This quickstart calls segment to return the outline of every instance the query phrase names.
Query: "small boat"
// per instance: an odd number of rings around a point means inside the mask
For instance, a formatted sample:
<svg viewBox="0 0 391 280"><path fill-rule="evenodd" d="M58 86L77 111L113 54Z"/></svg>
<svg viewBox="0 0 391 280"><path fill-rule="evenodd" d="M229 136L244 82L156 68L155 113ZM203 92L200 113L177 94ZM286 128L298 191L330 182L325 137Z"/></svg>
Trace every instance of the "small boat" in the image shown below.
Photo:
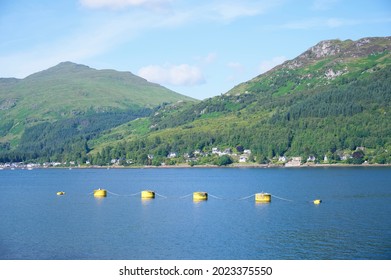
<svg viewBox="0 0 391 280"><path fill-rule="evenodd" d="M64 193L66 192L60 191L56 193L58 194L56 195L61 196L66 194Z"/></svg>

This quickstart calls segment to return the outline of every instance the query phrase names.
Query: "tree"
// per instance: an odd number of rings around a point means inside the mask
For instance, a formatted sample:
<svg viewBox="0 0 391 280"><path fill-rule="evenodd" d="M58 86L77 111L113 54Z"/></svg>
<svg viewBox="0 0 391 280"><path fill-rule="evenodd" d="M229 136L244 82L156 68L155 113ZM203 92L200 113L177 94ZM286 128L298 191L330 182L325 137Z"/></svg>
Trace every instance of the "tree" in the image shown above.
<svg viewBox="0 0 391 280"><path fill-rule="evenodd" d="M243 146L239 145L235 147L237 148L236 149L239 153L243 153L244 151L244 150Z"/></svg>
<svg viewBox="0 0 391 280"><path fill-rule="evenodd" d="M363 151L358 150L360 151L356 151L352 154L352 158L351 160L353 164L362 164L364 161L364 155Z"/></svg>
<svg viewBox="0 0 391 280"><path fill-rule="evenodd" d="M225 166L233 163L233 162L232 158L227 155L224 155L220 157L219 158L217 161L217 165L220 166Z"/></svg>

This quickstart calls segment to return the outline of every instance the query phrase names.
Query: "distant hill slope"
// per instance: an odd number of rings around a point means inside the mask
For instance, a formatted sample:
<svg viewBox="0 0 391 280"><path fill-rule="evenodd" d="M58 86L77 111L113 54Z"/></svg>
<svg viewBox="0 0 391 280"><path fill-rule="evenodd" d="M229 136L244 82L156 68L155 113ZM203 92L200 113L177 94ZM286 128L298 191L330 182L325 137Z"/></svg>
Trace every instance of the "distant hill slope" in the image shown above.
<svg viewBox="0 0 391 280"><path fill-rule="evenodd" d="M328 40L319 43L296 58L288 61L261 75L239 85L223 95L208 99L190 106L177 108L170 106L163 108L144 121L132 122L102 135L93 145L94 150L90 152L91 160L101 163L113 158L125 158L140 164L154 164L170 161L166 156L175 152L177 156L174 162L186 161L194 151L211 153L213 146L222 149L251 149L254 161L261 162L275 161L281 156L300 156L305 160L310 157L322 161L326 155L331 162L345 159L354 160L359 163L365 161L372 163L391 163L391 37L365 38L355 41ZM191 159L193 163L203 163L214 160L196 156ZM358 146L361 152L357 152Z"/></svg>
<svg viewBox="0 0 391 280"><path fill-rule="evenodd" d="M364 38L356 41L348 40L344 41L336 40L326 40L320 42L292 60L287 61L269 71L235 87L226 94L231 95L247 93L271 93L275 95L291 94L292 93L316 88L333 84L340 84L345 82L349 79L359 79L383 68L389 64L391 53L391 37L373 37L371 38Z"/></svg>
<svg viewBox="0 0 391 280"><path fill-rule="evenodd" d="M194 102L192 98L179 94L161 86L150 82L129 72L120 72L112 70L97 70L90 67L69 62L63 62L51 68L31 75L23 79L7 78L0 79L0 152L5 150L14 149L18 144L25 130L45 122L50 123L72 119L83 116L94 116L97 128L104 118L104 114L111 114L111 125L117 125L134 117L145 116L153 108L164 103L174 103L180 101ZM77 120L73 125L80 125ZM108 123L104 128L111 128Z"/></svg>

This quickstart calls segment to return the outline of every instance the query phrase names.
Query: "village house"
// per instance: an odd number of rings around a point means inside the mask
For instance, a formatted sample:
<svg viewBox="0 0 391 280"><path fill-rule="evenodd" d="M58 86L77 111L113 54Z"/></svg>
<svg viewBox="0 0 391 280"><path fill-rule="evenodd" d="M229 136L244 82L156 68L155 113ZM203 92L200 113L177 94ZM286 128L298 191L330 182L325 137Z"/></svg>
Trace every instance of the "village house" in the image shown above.
<svg viewBox="0 0 391 280"><path fill-rule="evenodd" d="M301 165L301 159L303 158L299 157L291 157L293 158L284 165L287 167L297 167Z"/></svg>
<svg viewBox="0 0 391 280"><path fill-rule="evenodd" d="M286 162L287 160L286 156L279 156L278 161L281 162Z"/></svg>
<svg viewBox="0 0 391 280"><path fill-rule="evenodd" d="M250 149L246 149L242 152L245 154L250 155L251 154L251 150Z"/></svg>
<svg viewBox="0 0 391 280"><path fill-rule="evenodd" d="M176 158L177 157L177 153L173 152L170 152L168 156L166 157L169 158Z"/></svg>
<svg viewBox="0 0 391 280"><path fill-rule="evenodd" d="M232 155L232 149L230 148L226 148L222 153L221 150L219 148L215 147L216 148L212 148L212 154L216 154L220 156L225 155Z"/></svg>
<svg viewBox="0 0 391 280"><path fill-rule="evenodd" d="M206 156L206 153L202 152L199 150L195 150L193 153L195 157L196 155L196 157L200 155L201 156Z"/></svg>
<svg viewBox="0 0 391 280"><path fill-rule="evenodd" d="M239 160L240 163L246 163L248 160L248 155L240 155Z"/></svg>
<svg viewBox="0 0 391 280"><path fill-rule="evenodd" d="M307 163L309 161L313 162L317 159L313 156L309 156L307 160Z"/></svg>
<svg viewBox="0 0 391 280"><path fill-rule="evenodd" d="M342 153L344 154L340 155L340 159L343 160L347 160L353 157L351 156L353 155L351 155L347 153Z"/></svg>

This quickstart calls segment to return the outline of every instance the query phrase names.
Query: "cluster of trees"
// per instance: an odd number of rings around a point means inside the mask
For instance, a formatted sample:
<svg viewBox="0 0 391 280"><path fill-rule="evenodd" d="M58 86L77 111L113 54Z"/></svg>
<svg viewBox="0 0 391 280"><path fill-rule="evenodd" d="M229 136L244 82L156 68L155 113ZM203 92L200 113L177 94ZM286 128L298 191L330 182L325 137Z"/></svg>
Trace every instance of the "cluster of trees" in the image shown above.
<svg viewBox="0 0 391 280"><path fill-rule="evenodd" d="M267 93L262 95L246 94L239 96L222 96L210 99L188 108L172 113L172 117L155 115L152 119L156 131L144 137L121 143L113 147L106 147L106 151L98 154L99 161L107 162L111 158L119 158L130 159L137 164L157 164L167 161L167 156L171 151L181 155L188 154L196 150L208 152L214 147L234 147L241 145L252 150L258 162L267 162L281 155L300 156L304 159L313 156L322 160L326 154L331 161L339 161L343 151L351 150L351 156L346 161L350 163L360 163L366 161L374 163L391 163L390 151L391 143L391 68L389 67L371 76L358 80L353 79L341 85L308 90L293 95L273 96ZM210 128L207 124L198 128L194 121L201 118L205 115L212 114L218 112L225 113L210 120ZM354 152L357 147L366 147L365 154L361 156ZM222 122L217 131L213 125L217 122ZM164 133L168 127L173 129L168 133ZM153 155L154 159L148 159L148 154ZM215 158L209 160L215 163Z"/></svg>
<svg viewBox="0 0 391 280"><path fill-rule="evenodd" d="M26 128L19 143L17 150L11 151L9 143L4 143L0 148L0 162L14 162L38 160L43 161L56 161L77 160L85 162L88 158L87 154L91 151L87 142L97 137L104 131L137 118L148 116L152 110L144 108L134 108L134 109L122 112L87 113L73 118L60 120L53 122L45 122Z"/></svg>

